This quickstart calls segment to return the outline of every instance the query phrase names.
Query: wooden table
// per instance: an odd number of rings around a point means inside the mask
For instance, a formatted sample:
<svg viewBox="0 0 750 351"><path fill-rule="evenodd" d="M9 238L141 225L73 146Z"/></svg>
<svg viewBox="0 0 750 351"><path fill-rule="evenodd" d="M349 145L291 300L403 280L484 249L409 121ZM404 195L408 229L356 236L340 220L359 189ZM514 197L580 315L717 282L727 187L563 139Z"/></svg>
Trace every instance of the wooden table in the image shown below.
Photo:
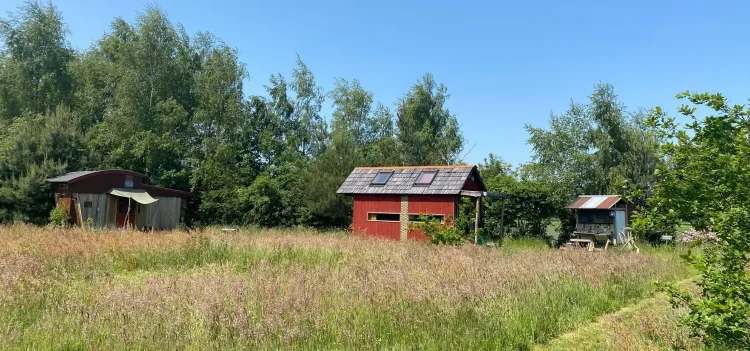
<svg viewBox="0 0 750 351"><path fill-rule="evenodd" d="M587 249L589 252L593 250L595 241L591 239L570 239L570 242L574 243L575 247L580 247L578 246L585 243L589 245L587 245Z"/></svg>
<svg viewBox="0 0 750 351"><path fill-rule="evenodd" d="M578 243L589 243L589 251L593 251L593 248L596 243L600 241L605 243L604 251L606 251L610 243L614 244L614 240L612 238L612 234L606 233L598 233L578 232L574 232L575 239L571 239L571 242Z"/></svg>

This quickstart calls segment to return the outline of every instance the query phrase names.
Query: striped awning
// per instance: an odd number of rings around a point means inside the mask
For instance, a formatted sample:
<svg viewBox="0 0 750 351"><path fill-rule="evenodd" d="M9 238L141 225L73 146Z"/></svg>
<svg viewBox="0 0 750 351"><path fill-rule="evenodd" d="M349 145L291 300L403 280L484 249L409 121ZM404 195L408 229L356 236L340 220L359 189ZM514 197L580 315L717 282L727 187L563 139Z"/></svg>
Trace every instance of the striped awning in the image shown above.
<svg viewBox="0 0 750 351"><path fill-rule="evenodd" d="M577 200L570 204L567 208L570 209L609 209L623 199L618 195L581 195Z"/></svg>

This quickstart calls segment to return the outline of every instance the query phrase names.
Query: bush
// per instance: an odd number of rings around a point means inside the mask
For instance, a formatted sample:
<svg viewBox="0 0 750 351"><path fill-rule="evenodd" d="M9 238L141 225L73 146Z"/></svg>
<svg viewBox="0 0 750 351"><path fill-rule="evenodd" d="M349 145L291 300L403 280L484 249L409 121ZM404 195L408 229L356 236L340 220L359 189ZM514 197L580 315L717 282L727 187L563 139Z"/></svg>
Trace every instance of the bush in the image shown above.
<svg viewBox="0 0 750 351"><path fill-rule="evenodd" d="M414 222L410 223L409 228L410 232L421 228L425 236L429 237L431 242L435 244L441 244L456 245L460 244L467 239L467 233L453 224L453 219L449 217L446 219L446 223L441 222L439 219L421 214L419 216L419 222Z"/></svg>
<svg viewBox="0 0 750 351"><path fill-rule="evenodd" d="M50 224L56 227L63 227L67 226L70 218L66 210L63 207L57 206L50 212L49 218Z"/></svg>

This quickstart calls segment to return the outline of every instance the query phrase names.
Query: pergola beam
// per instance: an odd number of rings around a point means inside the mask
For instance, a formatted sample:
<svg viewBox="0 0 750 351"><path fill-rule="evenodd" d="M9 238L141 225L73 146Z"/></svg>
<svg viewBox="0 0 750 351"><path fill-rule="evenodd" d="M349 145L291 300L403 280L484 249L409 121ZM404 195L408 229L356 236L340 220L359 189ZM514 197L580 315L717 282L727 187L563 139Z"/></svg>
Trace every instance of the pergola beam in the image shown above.
<svg viewBox="0 0 750 351"><path fill-rule="evenodd" d="M507 198L507 195L502 193L488 192L477 191L465 190L461 190L460 195L462 196L479 198L484 197L495 199L503 199Z"/></svg>

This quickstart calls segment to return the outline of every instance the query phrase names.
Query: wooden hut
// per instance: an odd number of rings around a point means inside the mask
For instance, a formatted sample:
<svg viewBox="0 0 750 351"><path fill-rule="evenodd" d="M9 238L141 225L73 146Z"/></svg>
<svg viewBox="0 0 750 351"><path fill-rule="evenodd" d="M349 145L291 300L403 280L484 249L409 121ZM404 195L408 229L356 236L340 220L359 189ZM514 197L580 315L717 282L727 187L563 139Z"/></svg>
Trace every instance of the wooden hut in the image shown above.
<svg viewBox="0 0 750 351"><path fill-rule="evenodd" d="M408 222L417 220L420 213L439 219L445 223L447 218L455 218L458 212L459 199L463 196L474 197L479 209L480 197L487 196L485 186L476 167L471 165L452 166L388 167L356 167L338 190L337 194L352 195L354 203L352 228L354 232L372 236L388 238L394 240L405 240L409 239L424 240L429 239L419 230L409 233ZM479 223L478 211L475 223Z"/></svg>
<svg viewBox="0 0 750 351"><path fill-rule="evenodd" d="M52 186L57 206L64 208L68 213L71 224L82 225L90 220L95 227L130 227L160 230L175 228L178 224L184 222L188 199L194 195L189 192L150 185L147 176L136 172L125 170L100 170L73 172L47 180Z"/></svg>
<svg viewBox="0 0 750 351"><path fill-rule="evenodd" d="M582 237L589 235L608 235L611 242L615 244L621 244L624 239L622 235L628 225L630 217L632 213L632 206L618 195L581 195L577 200L570 204L567 208L576 212L576 227L575 236Z"/></svg>

